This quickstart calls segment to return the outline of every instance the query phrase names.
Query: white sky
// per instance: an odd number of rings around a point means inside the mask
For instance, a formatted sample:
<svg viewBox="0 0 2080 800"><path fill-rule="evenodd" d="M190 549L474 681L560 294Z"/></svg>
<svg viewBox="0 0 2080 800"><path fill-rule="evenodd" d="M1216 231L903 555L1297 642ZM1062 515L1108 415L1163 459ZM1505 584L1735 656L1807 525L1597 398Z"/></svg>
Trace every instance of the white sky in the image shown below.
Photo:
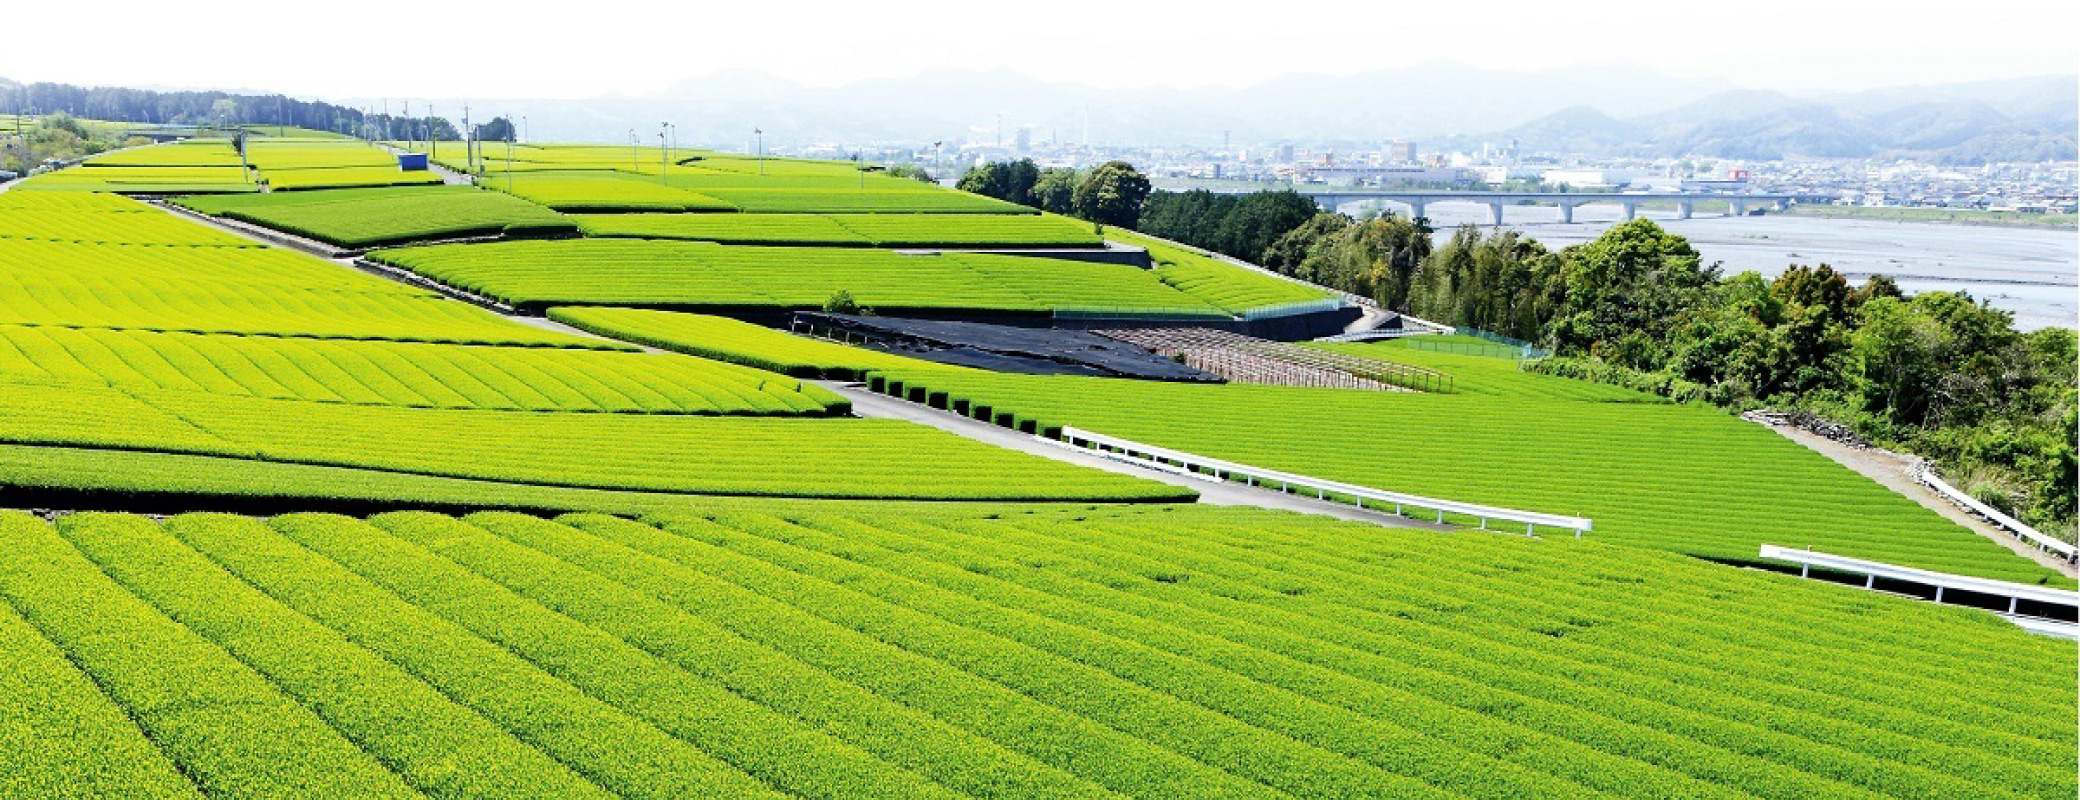
<svg viewBox="0 0 2080 800"><path fill-rule="evenodd" d="M937 68L1010 69L1041 79L1118 86L1243 85L1290 73L1355 73L1445 58L1491 69L1534 70L1584 62L1627 62L1674 75L1723 78L1740 85L1801 93L2080 71L2080 6L2075 0L1655 0L1499 0L1410 4L1391 0L1254 3L1051 0L1013 4L994 0L889 0L862 2L658 2L623 0L539 3L316 4L297 0L254 4L103 0L85 18L36 25L0 46L0 77L90 84L282 92L301 97L577 98L654 93L682 79L747 68L822 87Z"/></svg>

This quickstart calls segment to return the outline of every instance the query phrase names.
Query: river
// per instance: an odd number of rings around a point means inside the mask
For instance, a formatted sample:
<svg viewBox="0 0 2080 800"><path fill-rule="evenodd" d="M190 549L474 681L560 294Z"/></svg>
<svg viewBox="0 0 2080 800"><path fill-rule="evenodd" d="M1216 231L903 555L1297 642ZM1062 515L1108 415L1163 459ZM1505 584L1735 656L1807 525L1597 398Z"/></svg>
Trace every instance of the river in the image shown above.
<svg viewBox="0 0 2080 800"><path fill-rule="evenodd" d="M1642 215L1687 238L1708 263L1718 262L1726 272L1756 271L1772 278L1790 264L1829 264L1858 284L1870 274L1889 274L1907 291L1961 290L2014 313L2018 329L2029 330L2052 326L2080 327L2080 238L2074 230L2022 228L1768 215L1743 217L1703 216L1680 220L1673 211L1642 211ZM1560 223L1552 206L1505 206L1505 224L1555 249L1592 239L1623 218L1621 209L1610 204L1577 207L1573 224ZM1458 225L1491 223L1491 210L1483 203L1432 202L1426 209L1443 240Z"/></svg>

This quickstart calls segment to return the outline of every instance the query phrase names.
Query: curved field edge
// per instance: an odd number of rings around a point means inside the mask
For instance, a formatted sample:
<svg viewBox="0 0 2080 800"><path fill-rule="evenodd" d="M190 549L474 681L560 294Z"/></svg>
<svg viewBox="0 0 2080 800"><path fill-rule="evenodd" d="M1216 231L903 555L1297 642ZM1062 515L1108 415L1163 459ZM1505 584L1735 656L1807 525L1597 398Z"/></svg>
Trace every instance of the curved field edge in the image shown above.
<svg viewBox="0 0 2080 800"><path fill-rule="evenodd" d="M323 465L277 462L194 454L33 445L0 444L0 507L176 513L187 511L213 511L258 515L313 511L360 515L411 509L463 513L488 509L535 513L589 512L632 514L756 508L786 511L842 510L863 505L908 513L1010 513L1035 507L1096 508L1113 502L1142 503L1192 502L1189 492L1112 500L1096 498L1049 501L938 500L836 499L624 491L528 484Z"/></svg>

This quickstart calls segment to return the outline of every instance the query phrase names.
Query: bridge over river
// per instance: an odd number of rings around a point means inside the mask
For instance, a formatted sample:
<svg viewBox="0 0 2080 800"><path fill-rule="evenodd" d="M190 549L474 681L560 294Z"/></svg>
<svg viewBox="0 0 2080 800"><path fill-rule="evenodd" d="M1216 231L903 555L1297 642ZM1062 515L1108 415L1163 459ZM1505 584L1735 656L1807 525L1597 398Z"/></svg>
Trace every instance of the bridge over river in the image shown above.
<svg viewBox="0 0 2080 800"><path fill-rule="evenodd" d="M1557 206L1560 221L1572 223L1576 206L1602 203L1622 206L1627 220L1635 218L1640 204L1654 202L1672 202L1683 220L1691 218L1697 203L1703 200L1728 203L1728 216L1744 216L1751 207L1767 207L1782 210L1793 204L1830 202L1833 198L1820 195L1789 193L1698 193L1676 192L1600 193L1419 190L1349 189L1303 187L1298 192L1313 199L1325 209L1333 211L1357 202L1392 202L1408 207L1412 217L1425 217L1428 204L1443 202L1485 203L1492 209L1494 224L1502 224L1504 207L1514 205L1535 204ZM1223 190L1227 193L1245 193L1241 190Z"/></svg>

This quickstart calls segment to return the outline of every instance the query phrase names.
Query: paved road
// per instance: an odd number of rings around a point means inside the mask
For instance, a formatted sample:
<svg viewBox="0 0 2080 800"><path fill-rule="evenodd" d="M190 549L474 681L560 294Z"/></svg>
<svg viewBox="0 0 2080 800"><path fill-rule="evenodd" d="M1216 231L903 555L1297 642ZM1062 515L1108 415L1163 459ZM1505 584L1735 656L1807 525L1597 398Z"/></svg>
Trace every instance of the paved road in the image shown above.
<svg viewBox="0 0 2080 800"><path fill-rule="evenodd" d="M1433 530L1454 530L1458 528L1351 506L1228 483L1216 483L1138 467L1036 440L1033 436L944 411L874 393L855 383L818 381L822 385L851 399L855 414L862 417L899 419L940 429L974 440L1068 463L1193 489L1200 494L1200 502L1215 505L1256 506L1372 523L1384 526Z"/></svg>

